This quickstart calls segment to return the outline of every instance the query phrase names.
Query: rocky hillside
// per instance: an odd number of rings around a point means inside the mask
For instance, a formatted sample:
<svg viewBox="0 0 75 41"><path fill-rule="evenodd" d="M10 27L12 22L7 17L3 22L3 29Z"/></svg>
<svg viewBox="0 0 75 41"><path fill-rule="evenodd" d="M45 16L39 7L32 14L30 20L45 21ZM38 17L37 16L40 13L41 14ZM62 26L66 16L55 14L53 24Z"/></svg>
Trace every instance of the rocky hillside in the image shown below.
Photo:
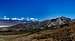
<svg viewBox="0 0 75 41"><path fill-rule="evenodd" d="M50 29L40 30L42 31L29 32L20 34L12 35L0 35L1 39L1 41L75 41L75 22L71 22L73 23L65 24L64 23L64 27L63 25L61 29L61 27L56 29L48 30Z"/></svg>
<svg viewBox="0 0 75 41"><path fill-rule="evenodd" d="M0 32L21 32L19 31L24 32L31 32L43 30L51 30L55 29L64 28L65 25L71 23L72 21L72 19L65 17L61 16L63 17L60 17L53 19L41 21L30 21L23 23L23 22L10 27L3 27L1 28L0 26ZM74 22L74 21L73 20L73 22Z"/></svg>
<svg viewBox="0 0 75 41"><path fill-rule="evenodd" d="M59 17L54 19L41 21L30 21L25 23L21 23L11 27L6 27L0 28L0 35L1 41L75 41L75 23L74 19L67 18L62 16L63 17ZM6 35L8 34L13 34L11 35Z"/></svg>

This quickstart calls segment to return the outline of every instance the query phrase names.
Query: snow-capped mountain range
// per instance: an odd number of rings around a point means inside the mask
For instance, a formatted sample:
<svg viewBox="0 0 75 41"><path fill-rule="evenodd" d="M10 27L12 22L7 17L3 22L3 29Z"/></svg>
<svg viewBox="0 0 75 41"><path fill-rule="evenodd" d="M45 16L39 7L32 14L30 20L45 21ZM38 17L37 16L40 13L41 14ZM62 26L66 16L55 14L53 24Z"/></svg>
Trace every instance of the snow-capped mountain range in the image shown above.
<svg viewBox="0 0 75 41"><path fill-rule="evenodd" d="M10 18L6 16L2 17L4 18L0 18L1 21L1 19L6 20L19 20L20 21L25 20L30 21L30 20L34 21L35 20L39 20L36 18L31 18L27 17L27 18L22 17L20 18L15 18L17 17Z"/></svg>
<svg viewBox="0 0 75 41"><path fill-rule="evenodd" d="M0 18L0 27L8 27L19 24L20 23L26 23L28 21L40 21L38 19L34 18L25 18L23 17L19 18L13 17L15 18L9 18L5 16L2 18Z"/></svg>
<svg viewBox="0 0 75 41"><path fill-rule="evenodd" d="M31 23L32 25L32 22L37 22L37 21L41 24L39 25L45 25L43 24L48 25L48 27L52 26L53 25L58 25L61 24L59 25L64 24L67 22L71 22L73 20L71 19L63 16L59 17L58 17L54 19L50 19L46 21L47 20L41 21L38 20L39 19L33 18L22 18L24 17L20 18L9 18L5 16L2 18L0 18L0 27L9 27L22 23ZM46 23L45 24L45 22L46 22Z"/></svg>
<svg viewBox="0 0 75 41"><path fill-rule="evenodd" d="M6 31L10 30L15 31L13 30L17 31L21 31L19 30L24 31L30 31L34 29L50 29L54 28L53 29L61 27L59 26L64 27L62 25L66 24L67 22L68 24L75 21L73 19L62 16L60 17L58 17L53 19L45 20L41 21L37 20L34 21L35 18L30 18L29 20L29 18L26 20L16 20L18 19L12 20L12 19L11 17L8 21L8 19L3 19L5 18L7 17L5 17L2 19L0 19L0 31ZM72 22L72 20L73 20L73 21Z"/></svg>

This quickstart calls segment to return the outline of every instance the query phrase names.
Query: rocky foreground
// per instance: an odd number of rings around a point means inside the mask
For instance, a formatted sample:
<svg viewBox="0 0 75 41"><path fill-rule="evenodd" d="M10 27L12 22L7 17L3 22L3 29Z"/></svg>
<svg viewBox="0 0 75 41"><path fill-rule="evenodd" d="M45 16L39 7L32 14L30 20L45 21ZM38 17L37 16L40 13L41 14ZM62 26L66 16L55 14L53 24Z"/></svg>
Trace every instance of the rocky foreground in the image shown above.
<svg viewBox="0 0 75 41"><path fill-rule="evenodd" d="M75 41L75 20L73 19L67 18L62 16L62 17L57 18L49 20L39 21L33 21L25 23L21 23L11 27L6 27L0 28L0 41Z"/></svg>

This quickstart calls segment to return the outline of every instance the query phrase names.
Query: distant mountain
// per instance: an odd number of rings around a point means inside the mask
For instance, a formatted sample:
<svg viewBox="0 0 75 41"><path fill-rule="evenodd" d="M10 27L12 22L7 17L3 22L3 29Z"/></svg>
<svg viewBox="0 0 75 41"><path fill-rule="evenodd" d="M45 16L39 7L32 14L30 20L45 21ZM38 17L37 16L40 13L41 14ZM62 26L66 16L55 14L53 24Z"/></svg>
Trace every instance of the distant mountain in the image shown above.
<svg viewBox="0 0 75 41"><path fill-rule="evenodd" d="M71 19L63 16L59 17L58 17L54 19L48 20L46 20L42 21L41 26L48 28L56 28L60 26L58 25L64 25L64 24L72 22Z"/></svg>
<svg viewBox="0 0 75 41"><path fill-rule="evenodd" d="M23 18L19 19L20 18L5 18L7 17L0 19L0 27L9 27L22 23L27 23L33 21L40 21L38 19L32 18L24 19ZM21 19L23 19L22 21Z"/></svg>
<svg viewBox="0 0 75 41"><path fill-rule="evenodd" d="M32 31L32 30L36 29L36 30L42 30L42 29L56 29L56 28L60 28L60 26L62 26L62 25L72 22L72 20L71 19L63 16L54 19L49 19L50 20L38 21L38 20L33 21L34 19L32 18L32 20L28 21L27 20L19 21L18 20L8 20L8 21L6 20L6 21L5 20L0 20L0 24L2 24L3 23L3 25L7 25L8 26L8 25L13 25L8 27L0 27L0 31ZM3 22L1 23L1 22ZM8 25L7 24L8 24ZM15 25L14 25L15 24Z"/></svg>

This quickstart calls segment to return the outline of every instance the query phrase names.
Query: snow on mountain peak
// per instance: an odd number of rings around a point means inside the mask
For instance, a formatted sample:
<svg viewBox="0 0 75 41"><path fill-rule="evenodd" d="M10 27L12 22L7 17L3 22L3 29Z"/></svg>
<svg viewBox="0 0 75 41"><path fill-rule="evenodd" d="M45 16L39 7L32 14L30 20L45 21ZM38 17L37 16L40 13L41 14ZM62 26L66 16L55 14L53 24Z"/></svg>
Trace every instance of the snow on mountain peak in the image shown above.
<svg viewBox="0 0 75 41"><path fill-rule="evenodd" d="M23 17L19 18L13 17L14 18L10 17L12 18L5 16L2 18L0 18L0 19L5 20L15 20L24 21L22 20L31 21L37 21L39 19L35 18L28 18L30 17L25 18Z"/></svg>

